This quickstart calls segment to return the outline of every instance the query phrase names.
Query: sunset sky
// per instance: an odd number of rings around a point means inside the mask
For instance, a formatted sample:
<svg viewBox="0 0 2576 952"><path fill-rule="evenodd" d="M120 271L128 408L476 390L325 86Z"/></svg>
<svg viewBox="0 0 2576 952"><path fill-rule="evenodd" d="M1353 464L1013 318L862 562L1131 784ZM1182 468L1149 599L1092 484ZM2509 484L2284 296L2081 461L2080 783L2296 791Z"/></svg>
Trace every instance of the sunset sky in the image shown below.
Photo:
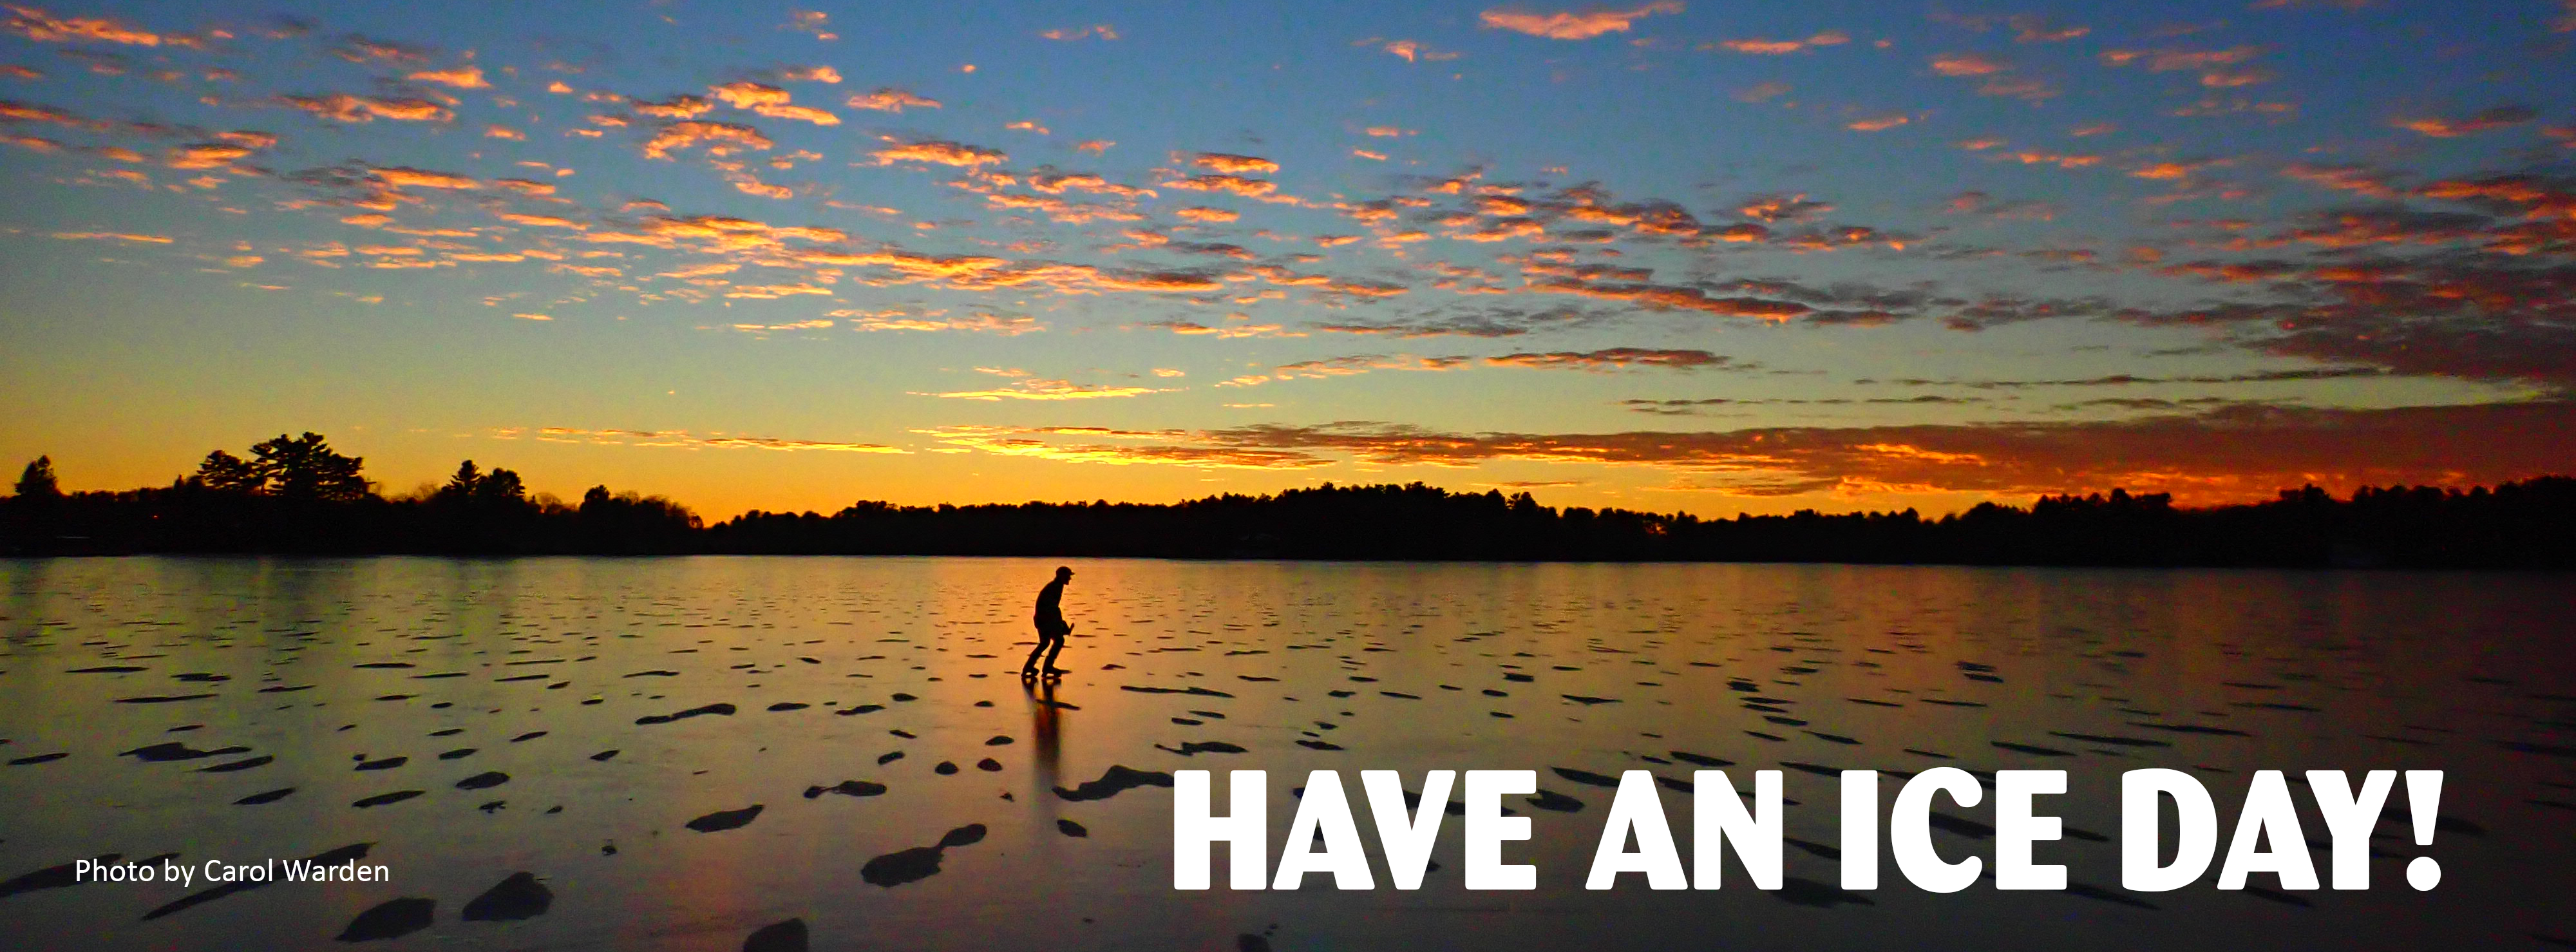
<svg viewBox="0 0 2576 952"><path fill-rule="evenodd" d="M211 450L318 430L398 493L476 459L567 498L596 483L672 496L715 518L752 508L831 511L854 501L1167 500L1332 482L1425 481L1457 490L1531 489L1543 502L1705 513L1959 507L2119 485L2201 503L2268 497L2281 486L2501 482L2576 465L2576 0L2279 0L2080 6L1666 0L1619 7L1301 4L244 3L5 5L0 83L0 461L51 454L71 490L167 484Z"/></svg>

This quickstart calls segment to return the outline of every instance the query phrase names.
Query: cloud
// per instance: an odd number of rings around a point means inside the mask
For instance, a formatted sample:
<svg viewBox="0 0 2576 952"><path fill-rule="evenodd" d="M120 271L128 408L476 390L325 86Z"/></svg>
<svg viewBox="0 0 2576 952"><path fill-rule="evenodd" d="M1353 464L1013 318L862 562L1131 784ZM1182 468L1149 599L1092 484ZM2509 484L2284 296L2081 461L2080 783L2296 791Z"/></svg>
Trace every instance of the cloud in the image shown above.
<svg viewBox="0 0 2576 952"><path fill-rule="evenodd" d="M679 94L661 102L638 102L631 104L637 113L650 117L664 119L690 119L713 110L713 103L706 98L687 94Z"/></svg>
<svg viewBox="0 0 2576 952"><path fill-rule="evenodd" d="M154 33L113 19L92 17L58 17L37 8L10 4L8 19L0 22L0 27L35 42L71 43L104 43L150 47L166 45L201 48L203 40L190 36Z"/></svg>
<svg viewBox="0 0 2576 952"><path fill-rule="evenodd" d="M1081 427L1022 428L983 426L947 426L912 431L950 445L996 454L1062 461L1119 465L1145 463L1221 469L1297 469L1329 465L1333 462L1300 452L1212 446L1175 445L1168 442L1174 431L1129 431ZM1135 445L1124 443L1072 443L1050 440L1045 437L1099 440L1164 440L1161 445Z"/></svg>
<svg viewBox="0 0 2576 952"><path fill-rule="evenodd" d="M2424 136L2436 138L2453 138L2520 125L2531 121L2537 114L2529 108L2517 105L2503 105L2479 111L2468 116L2455 118L2436 117L2402 118L2391 122L2395 127L2410 130Z"/></svg>
<svg viewBox="0 0 2576 952"><path fill-rule="evenodd" d="M868 93L853 95L844 104L853 108L902 113L907 107L935 109L942 107L940 102L895 87L881 87Z"/></svg>
<svg viewBox="0 0 2576 952"><path fill-rule="evenodd" d="M1952 77L1983 76L2005 72L2011 68L2008 64L1983 54L1973 53L1945 53L1933 57L1930 62L1932 70L1939 75Z"/></svg>
<svg viewBox="0 0 2576 952"><path fill-rule="evenodd" d="M466 65L446 70L430 70L411 73L407 78L413 81L433 83L468 90L491 88L479 66Z"/></svg>
<svg viewBox="0 0 2576 952"><path fill-rule="evenodd" d="M172 244L174 239L165 236L134 233L102 232L55 232L51 237L68 240L104 240L143 244Z"/></svg>
<svg viewBox="0 0 2576 952"><path fill-rule="evenodd" d="M754 127L742 124L712 121L690 120L669 123L661 127L641 148L646 158L667 159L674 150L695 147L704 147L708 155L721 157L744 149L769 150L775 144Z"/></svg>
<svg viewBox="0 0 2576 952"><path fill-rule="evenodd" d="M2576 406L2561 401L2383 409L2322 409L2234 403L2205 411L2106 421L1844 427L1776 427L1713 432L1461 433L1382 423L1340 422L1309 426L1265 425L1209 430L1116 431L1049 427L927 431L936 438L975 449L1076 462L1235 465L1288 469L1357 461L1384 466L1428 465L1462 467L1507 461L1655 468L1689 474L1705 488L1764 495L1791 484L1800 490L1958 492L2015 495L2099 490L2107 486L2174 493L2186 505L2261 500L2279 489L2313 483L2341 493L2361 485L2493 483L2566 470L2576 463Z"/></svg>
<svg viewBox="0 0 2576 952"><path fill-rule="evenodd" d="M1910 116L1900 113L1883 113L1856 119L1846 123L1846 128L1863 132L1875 132L1907 125L1911 120Z"/></svg>
<svg viewBox="0 0 2576 952"><path fill-rule="evenodd" d="M891 145L869 154L880 164L891 164L898 161L910 161L973 168L1007 161L1008 155L1000 151L939 139L902 140L891 136L880 137Z"/></svg>
<svg viewBox="0 0 2576 952"><path fill-rule="evenodd" d="M658 448L709 449L763 449L781 451L813 451L900 454L909 452L892 446L870 443L810 440L728 434L721 431L700 435L684 430L650 431L619 429L586 429L559 427L542 427L534 431L535 438L545 441ZM528 432L519 428L492 431L498 438L513 439Z"/></svg>
<svg viewBox="0 0 2576 952"><path fill-rule="evenodd" d="M1038 33L1040 37L1051 40L1068 42L1081 40L1095 36L1102 40L1113 41L1121 38L1111 25L1103 24L1096 24L1077 28L1056 28Z"/></svg>
<svg viewBox="0 0 2576 952"><path fill-rule="evenodd" d="M1181 218L1204 223L1223 223L1236 221L1240 217L1239 213L1231 210L1207 207L1187 207L1176 210L1173 214Z"/></svg>
<svg viewBox="0 0 2576 952"><path fill-rule="evenodd" d="M1479 15L1484 28L1503 29L1544 38L1563 40L1584 40L1615 32L1627 32L1634 21L1655 14L1680 14L1685 6L1676 0L1658 0L1632 9L1591 8L1586 10L1543 13L1507 7L1488 8Z"/></svg>
<svg viewBox="0 0 2576 952"><path fill-rule="evenodd" d="M982 390L930 393L914 392L914 395L986 401L1015 400L1053 401L1134 397L1149 394L1177 392L1173 389L1099 384L1077 384L1064 380L1045 380L1024 377L1005 387Z"/></svg>
<svg viewBox="0 0 2576 952"><path fill-rule="evenodd" d="M1217 339L1280 337L1292 338L1308 336L1302 333L1285 332L1280 324L1243 324L1209 325L1182 319L1165 319L1134 325L1140 327L1167 330L1175 334L1189 336L1206 336Z"/></svg>
<svg viewBox="0 0 2576 952"><path fill-rule="evenodd" d="M1400 57L1409 62L1438 62L1459 59L1461 53L1436 51L1427 44L1408 39L1388 40L1373 38L1360 41L1355 45L1376 47L1384 52Z"/></svg>
<svg viewBox="0 0 2576 952"><path fill-rule="evenodd" d="M1694 349L1654 349L1630 347L1616 347L1584 352L1563 351L1540 353L1522 352L1484 358L1483 362L1489 366L1540 369L1572 369L1598 372L1636 367L1655 367L1671 369L1740 369L1745 366L1736 364L1731 357Z"/></svg>
<svg viewBox="0 0 2576 952"><path fill-rule="evenodd" d="M1242 197L1260 199L1272 195L1276 190L1275 183L1265 180L1253 179L1230 175L1214 174L1187 177L1159 183L1162 187L1175 188L1194 191L1231 193Z"/></svg>
<svg viewBox="0 0 2576 952"><path fill-rule="evenodd" d="M884 331L956 331L1014 336L1043 331L1045 326L1027 316L1007 316L981 312L961 317L946 317L944 311L919 312L901 309L877 311L839 310L828 312L828 316L851 319L854 330L865 332Z"/></svg>
<svg viewBox="0 0 2576 952"><path fill-rule="evenodd" d="M2050 43L2063 42L2090 34L2090 28L2082 25L2062 25L2041 16L2023 14L2009 17L2007 22L2016 30L2015 41L2022 43Z"/></svg>
<svg viewBox="0 0 2576 952"><path fill-rule="evenodd" d="M197 143L173 148L164 163L172 169L191 170L226 168L235 161L255 154L255 149L246 146L229 143Z"/></svg>
<svg viewBox="0 0 2576 952"><path fill-rule="evenodd" d="M84 124L81 119L63 110L54 107L4 100L0 100L0 120L11 121L36 121L71 126Z"/></svg>
<svg viewBox="0 0 2576 952"><path fill-rule="evenodd" d="M1656 310L1686 310L1727 317L1751 317L1777 323L1810 313L1815 309L1802 303L1743 296L1723 297L1713 296L1697 287L1636 282L1597 282L1564 278L1545 278L1526 283L1525 288L1528 292L1575 295L1602 300L1625 301Z"/></svg>
<svg viewBox="0 0 2576 952"><path fill-rule="evenodd" d="M371 39L361 35L352 34L342 38L331 47L331 52L340 58L355 63L381 62L403 64L425 64L429 59L428 53L423 49L404 43Z"/></svg>
<svg viewBox="0 0 2576 952"><path fill-rule="evenodd" d="M2193 50L2172 48L2151 50L2119 49L2106 50L2097 57L2104 65L2116 68L2142 64L2151 72L2201 70L2244 63L2260 54L2261 48L2250 45L2214 50Z"/></svg>
<svg viewBox="0 0 2576 952"><path fill-rule="evenodd" d="M829 84L839 84L843 78L834 67L822 65L805 67L790 67L781 72L781 78L787 81L802 82L817 82Z"/></svg>
<svg viewBox="0 0 2576 952"><path fill-rule="evenodd" d="M790 101L792 95L782 88L745 80L709 87L709 91L718 99L737 109L752 109L765 105L783 105Z"/></svg>
<svg viewBox="0 0 2576 952"><path fill-rule="evenodd" d="M2193 384L2259 383L2381 377L2390 372L2374 367L2311 367L2292 369L2219 374L2148 376L2117 374L2078 378L2020 380L1903 378L1884 381L1888 385L1915 387L1929 386L1958 387L1984 390L2042 388Z"/></svg>
<svg viewBox="0 0 2576 952"><path fill-rule="evenodd" d="M1276 173L1280 167L1275 161L1259 157L1218 153L1200 153L1191 160L1194 165L1230 175Z"/></svg>
<svg viewBox="0 0 2576 952"><path fill-rule="evenodd" d="M403 121L447 122L453 118L453 110L436 103L418 98L383 98L338 94L317 96L283 95L277 100L280 104L327 120L345 123L368 123L380 118Z"/></svg>
<svg viewBox="0 0 2576 952"><path fill-rule="evenodd" d="M404 167L381 167L370 170L372 177L388 186L396 188L417 187L450 190L478 189L482 187L482 183L472 178L455 174Z"/></svg>
<svg viewBox="0 0 2576 952"><path fill-rule="evenodd" d="M735 108L747 110L766 117L799 120L823 126L839 125L841 119L827 111L791 104L791 94L782 88L745 80L710 87L710 92L720 100Z"/></svg>
<svg viewBox="0 0 2576 952"><path fill-rule="evenodd" d="M1841 45L1850 41L1849 35L1839 31L1826 31L1802 40L1730 39L1702 45L1701 49L1722 49L1732 52L1751 55L1783 55L1802 52L1818 47Z"/></svg>
<svg viewBox="0 0 2576 952"><path fill-rule="evenodd" d="M1516 337L1536 332L1575 329L1605 322L1613 316L1607 312L1565 307L1539 309L1491 305L1448 308L1381 322L1342 321L1312 325L1324 332L1388 336L1407 339L1447 336L1486 338Z"/></svg>
<svg viewBox="0 0 2576 952"><path fill-rule="evenodd" d="M1737 214L1754 220L1772 224L1793 224L1812 220L1835 209L1830 203L1810 200L1805 192L1792 195L1776 193L1752 197L1739 204Z"/></svg>
<svg viewBox="0 0 2576 952"><path fill-rule="evenodd" d="M828 29L829 14L822 11L800 10L790 9L788 22L780 25L779 29L807 33L822 41L830 41L838 39L838 35Z"/></svg>

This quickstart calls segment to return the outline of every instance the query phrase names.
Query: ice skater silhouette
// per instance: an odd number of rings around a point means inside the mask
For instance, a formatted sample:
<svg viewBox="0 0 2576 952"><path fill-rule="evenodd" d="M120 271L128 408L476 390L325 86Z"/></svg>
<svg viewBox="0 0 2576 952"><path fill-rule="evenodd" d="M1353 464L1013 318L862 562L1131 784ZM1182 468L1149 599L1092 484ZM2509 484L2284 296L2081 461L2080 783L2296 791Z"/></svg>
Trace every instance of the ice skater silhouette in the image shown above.
<svg viewBox="0 0 2576 952"><path fill-rule="evenodd" d="M1063 617L1060 606L1064 587L1074 574L1070 568L1061 566L1056 569L1054 579L1043 587L1035 603L1034 622L1040 638L1021 669L1023 678L1039 677L1042 654L1044 663L1043 674L1050 676L1060 675L1067 672L1055 666L1056 657L1064 647L1064 640L1073 628Z"/></svg>

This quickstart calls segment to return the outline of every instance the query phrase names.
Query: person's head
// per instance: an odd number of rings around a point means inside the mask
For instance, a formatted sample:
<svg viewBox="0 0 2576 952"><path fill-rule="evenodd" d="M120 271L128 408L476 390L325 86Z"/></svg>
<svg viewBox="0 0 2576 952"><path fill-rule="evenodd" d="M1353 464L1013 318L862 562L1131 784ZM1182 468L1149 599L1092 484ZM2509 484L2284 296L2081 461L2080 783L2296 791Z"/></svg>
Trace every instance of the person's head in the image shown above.
<svg viewBox="0 0 2576 952"><path fill-rule="evenodd" d="M1059 566L1055 571L1055 578L1058 582L1069 581L1073 576L1073 570L1065 566Z"/></svg>

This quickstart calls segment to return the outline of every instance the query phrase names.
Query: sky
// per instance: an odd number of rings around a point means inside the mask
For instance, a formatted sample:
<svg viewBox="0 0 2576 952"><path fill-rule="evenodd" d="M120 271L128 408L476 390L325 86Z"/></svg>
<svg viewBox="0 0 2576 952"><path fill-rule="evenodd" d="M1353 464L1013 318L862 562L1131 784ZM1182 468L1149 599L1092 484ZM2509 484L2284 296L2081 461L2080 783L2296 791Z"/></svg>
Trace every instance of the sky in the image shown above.
<svg viewBox="0 0 2576 952"><path fill-rule="evenodd" d="M2498 483L2576 466L2576 0L2278 0L2080 5L1654 1L1630 5L481 3L272 5L211 0L0 7L0 461L50 455L70 490L160 485L275 434L321 431L396 494L477 460L567 499L596 484L670 496L706 514L837 509L852 502L1163 501L1336 482L1407 482L1535 494L1546 503L1702 513L1962 507L2123 486L2199 505L2268 498L2283 487Z"/></svg>

